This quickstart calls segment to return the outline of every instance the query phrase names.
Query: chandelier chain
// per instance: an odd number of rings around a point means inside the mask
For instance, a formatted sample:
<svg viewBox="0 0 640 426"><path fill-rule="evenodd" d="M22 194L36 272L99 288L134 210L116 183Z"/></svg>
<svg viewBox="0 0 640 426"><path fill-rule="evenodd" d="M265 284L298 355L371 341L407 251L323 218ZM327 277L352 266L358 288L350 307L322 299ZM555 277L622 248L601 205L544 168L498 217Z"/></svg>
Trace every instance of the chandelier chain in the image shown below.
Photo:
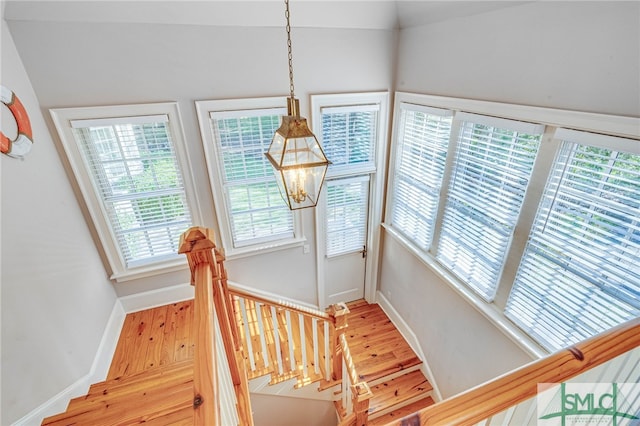
<svg viewBox="0 0 640 426"><path fill-rule="evenodd" d="M286 8L285 12L286 22L287 42L288 50L288 65L289 69L290 91L290 95L293 100L294 96L293 66L292 55L292 51L291 32L290 21L289 0L285 0L285 4Z"/></svg>

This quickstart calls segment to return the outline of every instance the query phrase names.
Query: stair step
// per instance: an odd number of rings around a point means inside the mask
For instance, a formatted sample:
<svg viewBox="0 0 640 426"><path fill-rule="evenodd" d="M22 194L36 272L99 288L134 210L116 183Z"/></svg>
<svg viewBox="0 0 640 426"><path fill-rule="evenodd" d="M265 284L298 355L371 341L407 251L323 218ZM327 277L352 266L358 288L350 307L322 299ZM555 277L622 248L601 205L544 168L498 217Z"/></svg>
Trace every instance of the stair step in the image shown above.
<svg viewBox="0 0 640 426"><path fill-rule="evenodd" d="M394 378L371 387L373 395L370 401L369 414L369 419L374 419L430 396L433 388L426 378L420 370L417 370L398 377Z"/></svg>
<svg viewBox="0 0 640 426"><path fill-rule="evenodd" d="M167 419L172 419L169 424L189 424L193 422L193 367L183 366L180 368L168 368L164 371L151 370L123 379L115 379L92 386L92 391L89 395L72 400L67 411L45 419L42 425L98 424L103 425L144 424L167 424Z"/></svg>
<svg viewBox="0 0 640 426"><path fill-rule="evenodd" d="M382 415L376 418L369 421L368 424L370 426L382 426L394 421L396 422L401 419L420 410L435 404L434 400L429 396L413 403L405 406L398 409Z"/></svg>
<svg viewBox="0 0 640 426"><path fill-rule="evenodd" d="M369 304L365 301L356 301L348 304L350 311L347 318L348 326L346 333L347 340L356 368L361 380L374 383L389 375L396 375L405 370L411 370L422 363L401 334L378 304Z"/></svg>
<svg viewBox="0 0 640 426"><path fill-rule="evenodd" d="M115 390L122 386L125 387L141 382L151 383L154 381L161 383L169 376L180 376L193 375L193 368L194 361L191 359L153 368L128 376L123 376L93 384L90 388L87 396L102 394L107 390Z"/></svg>

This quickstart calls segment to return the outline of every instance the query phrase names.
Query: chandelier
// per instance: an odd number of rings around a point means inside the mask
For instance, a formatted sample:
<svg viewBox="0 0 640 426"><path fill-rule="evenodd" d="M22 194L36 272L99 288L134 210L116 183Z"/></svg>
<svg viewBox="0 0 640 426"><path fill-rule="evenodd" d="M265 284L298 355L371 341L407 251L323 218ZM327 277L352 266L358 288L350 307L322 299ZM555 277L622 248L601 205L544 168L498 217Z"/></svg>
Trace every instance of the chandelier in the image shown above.
<svg viewBox="0 0 640 426"><path fill-rule="evenodd" d="M265 154L275 169L275 174L281 194L291 210L299 209L316 206L329 163L317 139L308 127L306 119L300 116L299 109L299 100L294 97L293 69L289 1L285 0L285 9L288 55L290 95L287 99L287 116L283 116L281 124L274 136L268 150Z"/></svg>

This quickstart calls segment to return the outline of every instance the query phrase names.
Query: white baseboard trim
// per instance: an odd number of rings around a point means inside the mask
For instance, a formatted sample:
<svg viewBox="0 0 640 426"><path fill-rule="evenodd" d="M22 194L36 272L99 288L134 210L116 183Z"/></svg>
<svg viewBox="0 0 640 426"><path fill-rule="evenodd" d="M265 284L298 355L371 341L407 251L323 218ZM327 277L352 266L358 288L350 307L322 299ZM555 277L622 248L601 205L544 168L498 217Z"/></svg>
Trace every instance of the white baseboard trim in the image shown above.
<svg viewBox="0 0 640 426"><path fill-rule="evenodd" d="M102 381L106 378L117 343L125 316L126 315L119 300L115 302L89 373L82 377L50 399L15 422L12 426L39 426L45 418L65 411L71 399L84 395L88 392L90 386L94 383Z"/></svg>
<svg viewBox="0 0 640 426"><path fill-rule="evenodd" d="M422 361L421 370L433 387L433 399L437 402L442 400L442 396L440 392L432 372L424 355L417 337L395 308L391 304L381 292L377 290L376 301L387 315L417 355Z"/></svg>
<svg viewBox="0 0 640 426"><path fill-rule="evenodd" d="M187 283L168 287L165 287L149 291L130 295L119 298L125 313L129 313L152 308L195 298L194 297L194 287Z"/></svg>
<svg viewBox="0 0 640 426"><path fill-rule="evenodd" d="M194 297L193 287L187 283L122 297L115 302L90 370L87 374L12 424L12 426L39 426L45 418L65 411L71 399L81 396L86 395L91 385L105 380L115 351L125 317L129 313L190 299Z"/></svg>

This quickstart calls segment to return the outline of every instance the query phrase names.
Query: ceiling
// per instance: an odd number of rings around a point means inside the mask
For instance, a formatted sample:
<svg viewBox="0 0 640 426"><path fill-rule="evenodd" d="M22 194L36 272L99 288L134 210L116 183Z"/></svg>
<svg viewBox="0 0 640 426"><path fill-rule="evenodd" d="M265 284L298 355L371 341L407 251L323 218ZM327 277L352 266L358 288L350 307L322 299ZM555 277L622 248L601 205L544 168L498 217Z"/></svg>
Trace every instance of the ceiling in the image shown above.
<svg viewBox="0 0 640 426"><path fill-rule="evenodd" d="M74 0L68 1L46 0L8 0L3 2L5 19L68 22L100 22L240 26L276 27L284 24L284 2L272 0L182 0L163 1L143 0L139 1L123 0ZM486 1L374 0L291 0L290 8L292 27L380 29L408 28L482 13L529 2L525 1Z"/></svg>

